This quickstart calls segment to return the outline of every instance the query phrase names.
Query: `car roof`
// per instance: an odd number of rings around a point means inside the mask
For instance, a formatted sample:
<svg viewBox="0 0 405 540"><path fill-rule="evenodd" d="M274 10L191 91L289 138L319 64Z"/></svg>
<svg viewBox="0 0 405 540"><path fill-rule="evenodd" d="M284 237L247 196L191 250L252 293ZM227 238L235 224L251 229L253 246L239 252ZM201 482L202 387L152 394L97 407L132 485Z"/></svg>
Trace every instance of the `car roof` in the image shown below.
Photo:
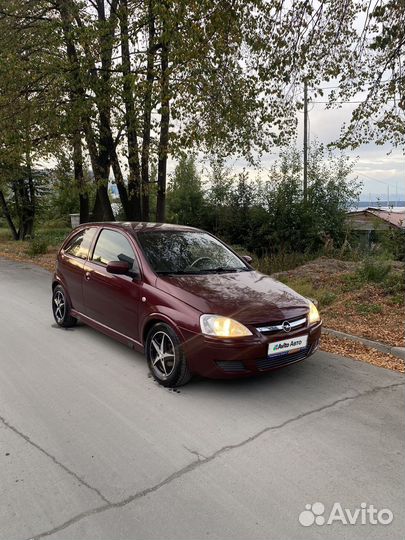
<svg viewBox="0 0 405 540"><path fill-rule="evenodd" d="M180 231L199 231L199 229L192 227L174 224L165 223L143 222L135 222L123 221L119 222L116 221L112 222L91 222L80 225L83 226L107 226L126 230L129 232L139 233L148 232L156 232L167 231L171 232Z"/></svg>

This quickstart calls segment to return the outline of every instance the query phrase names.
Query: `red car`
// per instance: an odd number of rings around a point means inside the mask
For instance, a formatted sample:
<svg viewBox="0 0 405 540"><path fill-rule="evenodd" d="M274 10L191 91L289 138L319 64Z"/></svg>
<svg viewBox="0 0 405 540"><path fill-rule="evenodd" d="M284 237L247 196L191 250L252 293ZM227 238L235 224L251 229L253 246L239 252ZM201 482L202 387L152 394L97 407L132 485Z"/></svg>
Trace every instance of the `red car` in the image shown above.
<svg viewBox="0 0 405 540"><path fill-rule="evenodd" d="M211 234L191 227L164 224L126 223L88 223L73 230L60 249L52 285L52 309L57 324L64 327L74 325L79 320L116 339L145 353L153 376L161 385L173 387L186 383L193 374L216 378L239 377L260 373L294 363L313 354L319 345L321 322L316 306L277 280L253 270L250 257L241 257Z"/></svg>

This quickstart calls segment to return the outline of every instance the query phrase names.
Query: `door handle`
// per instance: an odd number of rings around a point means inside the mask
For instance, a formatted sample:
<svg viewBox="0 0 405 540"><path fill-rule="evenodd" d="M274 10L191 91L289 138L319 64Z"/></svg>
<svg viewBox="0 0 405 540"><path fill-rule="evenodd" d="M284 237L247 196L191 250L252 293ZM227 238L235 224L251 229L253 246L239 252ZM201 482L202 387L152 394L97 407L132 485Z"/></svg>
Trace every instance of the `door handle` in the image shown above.
<svg viewBox="0 0 405 540"><path fill-rule="evenodd" d="M90 272L86 271L85 274L85 278L86 280L90 280Z"/></svg>

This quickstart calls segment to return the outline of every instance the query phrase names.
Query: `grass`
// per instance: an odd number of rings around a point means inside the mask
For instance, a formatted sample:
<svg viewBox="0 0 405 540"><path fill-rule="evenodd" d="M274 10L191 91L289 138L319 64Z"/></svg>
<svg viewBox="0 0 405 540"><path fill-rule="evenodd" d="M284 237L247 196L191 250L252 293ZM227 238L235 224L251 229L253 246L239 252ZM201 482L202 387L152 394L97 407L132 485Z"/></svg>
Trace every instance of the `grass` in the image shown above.
<svg viewBox="0 0 405 540"><path fill-rule="evenodd" d="M377 259L366 258L358 270L356 276L360 282L365 283L379 283L383 282L387 278L391 271L392 265L390 261L385 261Z"/></svg>
<svg viewBox="0 0 405 540"><path fill-rule="evenodd" d="M323 288L315 287L312 283L307 280L301 279L290 279L286 277L283 277L279 279L287 285L306 298L315 299L318 303L321 308L331 305L336 299L338 295L334 292L327 288Z"/></svg>
<svg viewBox="0 0 405 540"><path fill-rule="evenodd" d="M12 236L9 230L5 228L0 228L0 241L10 241L12 240Z"/></svg>
<svg viewBox="0 0 405 540"><path fill-rule="evenodd" d="M359 303L354 306L357 313L361 315L363 315L378 314L384 312L381 306L382 305L370 303L372 304L367 304Z"/></svg>
<svg viewBox="0 0 405 540"><path fill-rule="evenodd" d="M48 242L43 238L41 237L37 237L30 241L29 246L27 251L28 255L33 256L35 256L47 253L48 247Z"/></svg>
<svg viewBox="0 0 405 540"><path fill-rule="evenodd" d="M356 271L349 273L336 274L321 278L316 272L312 281L312 275L307 273L304 278L299 277L295 274L283 276L279 279L303 296L312 299L316 299L321 309L333 307L336 302L340 302L345 299L350 303L352 298L357 298L350 307L353 313L365 318L371 315L383 314L383 305L400 306L404 304L405 283L404 274L393 261L367 257L358 266ZM377 302L371 299L367 302L369 293L374 295L374 291L378 298Z"/></svg>
<svg viewBox="0 0 405 540"><path fill-rule="evenodd" d="M64 238L68 235L72 228L64 226L66 227L40 227L35 230L35 236L32 241L28 239L25 241L33 243L35 241L40 240L44 243L46 242L48 247L57 247L63 242ZM12 236L9 230L5 228L0 228L0 242L5 242L13 240Z"/></svg>
<svg viewBox="0 0 405 540"><path fill-rule="evenodd" d="M270 254L259 258L258 256L252 255L253 259L253 265L257 270L266 274L270 274L293 269L298 267L317 258L319 254L295 253L279 253L277 254Z"/></svg>
<svg viewBox="0 0 405 540"><path fill-rule="evenodd" d="M36 232L35 236L42 239L47 242L48 246L53 247L58 247L63 241L66 237L71 231L72 229L68 227L62 227L60 228L50 228L52 229L44 228L39 228Z"/></svg>

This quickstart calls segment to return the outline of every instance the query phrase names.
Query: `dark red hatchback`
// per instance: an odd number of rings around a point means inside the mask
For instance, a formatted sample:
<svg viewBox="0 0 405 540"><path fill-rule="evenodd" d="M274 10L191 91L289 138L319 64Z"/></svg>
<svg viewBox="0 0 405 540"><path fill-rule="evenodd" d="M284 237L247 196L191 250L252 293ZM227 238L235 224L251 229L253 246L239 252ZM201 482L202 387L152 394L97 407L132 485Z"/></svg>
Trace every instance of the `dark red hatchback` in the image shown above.
<svg viewBox="0 0 405 540"><path fill-rule="evenodd" d="M313 354L319 345L321 322L317 309L312 303L281 283L254 270L250 265L250 257L241 257L211 234L191 227L163 224L125 222L121 223L88 223L73 230L60 249L52 286L52 308L57 325L72 326L79 320L145 353L153 376L163 386L178 386L187 382L193 374L216 378L239 377L267 371L297 362Z"/></svg>

